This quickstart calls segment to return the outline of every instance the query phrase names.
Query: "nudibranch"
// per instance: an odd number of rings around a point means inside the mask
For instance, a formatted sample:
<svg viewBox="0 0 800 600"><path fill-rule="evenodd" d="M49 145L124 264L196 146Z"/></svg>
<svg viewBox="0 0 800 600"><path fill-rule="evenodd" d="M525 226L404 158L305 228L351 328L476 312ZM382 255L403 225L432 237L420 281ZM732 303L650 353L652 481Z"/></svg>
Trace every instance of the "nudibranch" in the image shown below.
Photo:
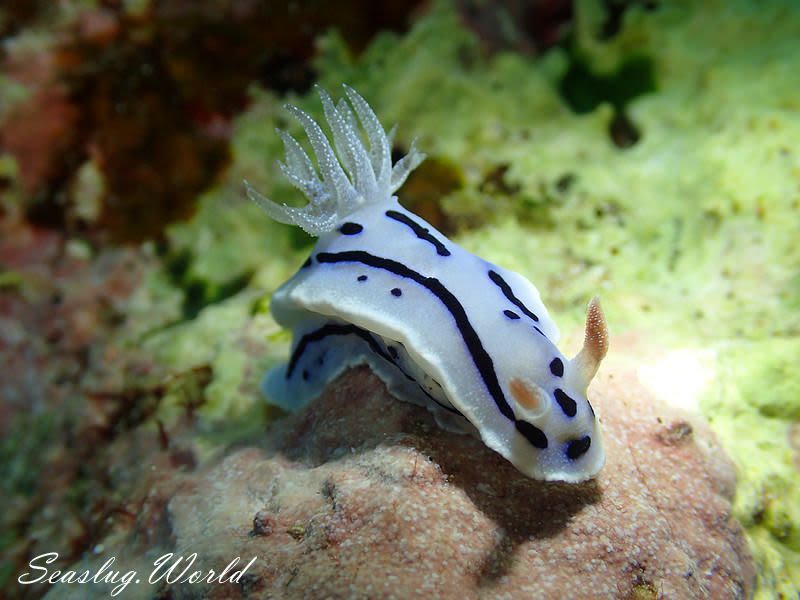
<svg viewBox="0 0 800 600"><path fill-rule="evenodd" d="M296 225L319 239L303 266L273 294L271 309L276 321L294 333L289 360L268 372L262 388L269 401L287 410L298 410L320 394L325 385L350 366L367 363L395 397L427 407L444 429L478 434L485 444L515 465L524 474L535 479L580 482L595 476L605 462L598 420L587 399L587 388L608 346L605 320L597 299L589 302L583 349L570 361L555 347L559 334L533 285L522 276L478 258L447 239L431 225L401 206L394 193L425 156L412 144L406 156L392 164L391 150L395 129L386 133L366 100L345 85L346 98L335 104L324 90L318 89L330 131L330 138L308 114L293 106L286 107L304 128L316 157L316 166L295 138L279 130L285 147L286 161L277 163L285 176L310 199L307 205L298 208L272 202L245 183L249 197L278 222Z"/></svg>

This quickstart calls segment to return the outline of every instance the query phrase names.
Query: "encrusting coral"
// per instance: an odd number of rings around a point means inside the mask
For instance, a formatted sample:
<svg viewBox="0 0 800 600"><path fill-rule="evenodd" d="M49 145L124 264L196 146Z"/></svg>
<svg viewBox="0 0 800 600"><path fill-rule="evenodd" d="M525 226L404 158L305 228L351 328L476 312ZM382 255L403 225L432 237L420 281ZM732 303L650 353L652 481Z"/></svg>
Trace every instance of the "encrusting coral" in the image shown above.
<svg viewBox="0 0 800 600"><path fill-rule="evenodd" d="M634 369L616 364L613 377L601 371L593 392L607 432L608 465L596 480L578 485L537 482L520 476L512 466L472 437L439 430L426 410L393 399L366 367L347 372L301 415L275 423L270 445L262 435L218 458L198 462L192 472L180 473L163 458L153 457L158 469L144 475L140 485L152 489L135 520L102 541L103 555L71 567L95 569L109 553L122 558L119 568L150 572L152 558L166 552L200 557L191 570L220 570L234 557L257 558L238 585L160 584L159 593L194 599L216 594L229 598L386 597L512 597L565 598L588 594L612 598L749 598L755 573L741 528L730 513L735 473L705 425L660 402L638 383ZM133 585L125 592L135 597L153 593L149 584ZM54 588L47 598L64 598L74 591L66 584ZM136 456L135 445L117 447L119 460ZM100 597L112 587L90 587L85 593ZM637 349L624 341L622 354L634 356Z"/></svg>

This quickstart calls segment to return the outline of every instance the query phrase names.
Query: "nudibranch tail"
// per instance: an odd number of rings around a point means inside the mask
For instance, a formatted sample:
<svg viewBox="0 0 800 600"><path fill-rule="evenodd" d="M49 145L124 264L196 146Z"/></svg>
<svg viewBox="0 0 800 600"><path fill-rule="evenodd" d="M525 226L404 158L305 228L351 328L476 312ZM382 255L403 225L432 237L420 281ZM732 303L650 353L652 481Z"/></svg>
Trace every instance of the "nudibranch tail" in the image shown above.
<svg viewBox="0 0 800 600"><path fill-rule="evenodd" d="M286 106L303 127L310 142L316 158L317 168L300 144L289 133L278 131L285 147L286 160L278 163L283 175L309 199L307 206L295 207L276 203L263 196L245 181L248 196L277 221L298 226L311 235L318 236L332 230L347 216L365 204L385 203L403 183L409 174L425 158L412 141L409 152L392 166L391 146L394 135L394 128L387 134L367 102L349 86L343 86L350 105L344 98L336 106L326 90L317 88L331 133L330 140L316 121L303 111L293 106Z"/></svg>
<svg viewBox="0 0 800 600"><path fill-rule="evenodd" d="M607 353L609 344L607 327L604 315L598 298L594 296L589 303L587 310L584 344L582 349L573 360L583 384L586 389L599 368L600 363Z"/></svg>

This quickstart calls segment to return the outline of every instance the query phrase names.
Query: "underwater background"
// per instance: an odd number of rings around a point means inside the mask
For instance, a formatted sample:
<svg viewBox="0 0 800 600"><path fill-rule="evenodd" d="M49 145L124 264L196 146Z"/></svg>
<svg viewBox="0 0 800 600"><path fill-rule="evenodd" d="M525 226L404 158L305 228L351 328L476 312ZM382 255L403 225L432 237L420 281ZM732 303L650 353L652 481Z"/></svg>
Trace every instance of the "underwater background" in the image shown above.
<svg viewBox="0 0 800 600"><path fill-rule="evenodd" d="M111 555L142 570L164 551L196 551L216 558L268 552L246 544L272 543L260 573L234 589L132 585L121 597L409 597L426 594L477 597L669 597L800 598L800 3L792 0L599 0L479 1L276 3L247 0L79 1L10 3L0 6L0 466L0 589L10 598L109 596L106 586L18 584L32 557L57 551L59 568L86 568ZM519 523L540 513L525 505L541 488L491 487L467 466L430 459L425 489L368 488L418 524L415 555L405 534L374 518L381 509L363 504L370 477L390 478L413 450L414 477L421 457L469 455L473 448L431 431L424 415L394 430L392 407L381 426L402 442L367 444L358 460L346 456L369 424L317 425L317 416L274 429L281 412L265 404L258 388L263 371L287 357L290 338L269 315L270 294L302 264L314 241L297 229L273 222L243 196L244 178L273 200L297 205L300 197L274 165L284 152L275 127L299 133L283 107L288 101L323 120L314 82L340 97L343 82L365 96L385 126L399 125L394 151L401 156L413 141L428 157L398 192L402 203L470 251L533 280L571 351L579 349L586 302L600 295L612 335L599 404L621 446L636 449L654 516L684 505L703 512L703 531L666 516L668 535L647 559L633 560L641 531L610 531L634 523L636 500L602 481L598 490L540 492L542 503L580 501L558 527L536 536ZM603 555L579 554L602 575L593 588L570 588L569 553L558 555L561 531L603 542ZM356 523L365 551L354 559L329 522L319 527L317 497L341 503L349 484L354 491L348 524ZM613 408L662 425L661 409L687 415L656 447L645 428L614 417ZM440 529L453 520L485 519L486 539L498 537L490 559L477 557L486 541ZM673 546L689 558L684 574L658 566L658 555ZM377 394L363 369L333 395ZM604 521L597 495L619 504L619 515ZM456 511L436 513L434 506L451 507L453 481L465 492ZM514 569L533 571L541 588L522 586ZM454 582L452 555L464 554L465 578ZM401 561L428 565L414 574L392 570ZM310 415L341 416L333 399ZM556 559L536 564L539 540ZM347 460L375 461L352 472ZM726 541L698 549L718 534Z"/></svg>

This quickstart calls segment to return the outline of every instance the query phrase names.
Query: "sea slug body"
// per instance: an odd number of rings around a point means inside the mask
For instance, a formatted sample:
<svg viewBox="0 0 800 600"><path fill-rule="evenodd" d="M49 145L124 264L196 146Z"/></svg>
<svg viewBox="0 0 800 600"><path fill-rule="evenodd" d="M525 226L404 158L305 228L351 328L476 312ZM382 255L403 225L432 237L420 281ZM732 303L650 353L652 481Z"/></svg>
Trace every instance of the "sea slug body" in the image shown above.
<svg viewBox="0 0 800 600"><path fill-rule="evenodd" d="M395 192L424 157L412 144L407 156L392 164L391 146L394 130L387 134L365 99L345 85L347 99L335 104L324 90L318 89L331 132L330 139L310 116L293 106L287 108L303 125L317 159L316 168L297 140L281 131L287 162L278 164L287 178L309 198L309 204L300 208L279 205L262 196L245 182L249 196L275 220L299 226L319 239L308 260L273 296L271 308L276 321L294 332L289 361L269 371L262 386L269 401L291 411L301 408L318 396L326 384L352 365L367 363L396 397L427 407L443 428L479 435L485 444L513 463L524 474L535 479L580 482L595 476L605 461L598 421L585 392L608 348L605 322L597 299L589 303L584 348L570 361L555 347L559 334L533 285L523 277L470 254L398 203Z"/></svg>

